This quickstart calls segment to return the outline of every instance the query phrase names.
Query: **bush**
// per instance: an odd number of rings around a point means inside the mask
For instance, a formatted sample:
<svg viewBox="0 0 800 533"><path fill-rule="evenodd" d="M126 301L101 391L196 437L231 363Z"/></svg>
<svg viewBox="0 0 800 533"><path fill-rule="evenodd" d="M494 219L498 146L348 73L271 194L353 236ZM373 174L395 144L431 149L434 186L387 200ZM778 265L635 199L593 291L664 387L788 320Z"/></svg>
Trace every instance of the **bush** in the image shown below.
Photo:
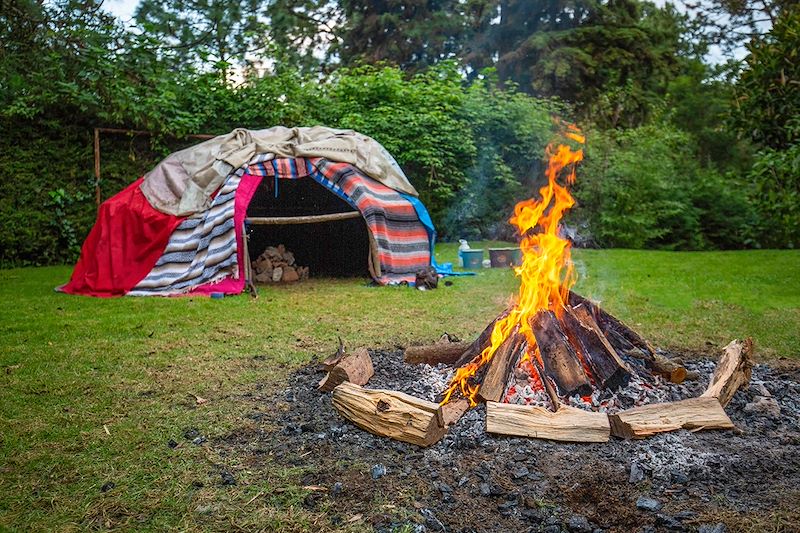
<svg viewBox="0 0 800 533"><path fill-rule="evenodd" d="M624 131L590 132L587 143L586 160L579 173L576 192L578 203L574 217L589 228L596 243L605 247L679 249L739 248L753 245L754 213L747 201L747 191L734 178L722 176L713 169L703 169L693 157L694 143L689 135L665 124L656 124Z"/></svg>

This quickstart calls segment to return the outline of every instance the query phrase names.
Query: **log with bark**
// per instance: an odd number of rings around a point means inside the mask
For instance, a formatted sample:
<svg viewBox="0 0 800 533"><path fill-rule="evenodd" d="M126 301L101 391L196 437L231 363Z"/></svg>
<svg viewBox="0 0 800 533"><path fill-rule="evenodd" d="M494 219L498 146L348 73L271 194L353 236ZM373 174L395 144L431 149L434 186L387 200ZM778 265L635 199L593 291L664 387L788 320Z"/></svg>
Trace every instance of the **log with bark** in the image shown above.
<svg viewBox="0 0 800 533"><path fill-rule="evenodd" d="M750 382L753 363L753 342L750 337L743 341L734 340L725 347L718 361L708 387L702 396L717 398L723 407L729 403L736 391Z"/></svg>
<svg viewBox="0 0 800 533"><path fill-rule="evenodd" d="M660 433L681 429L731 429L735 427L717 399L711 396L705 397L701 397L666 403L650 404L609 415L612 433L616 436L628 439L640 439Z"/></svg>
<svg viewBox="0 0 800 533"><path fill-rule="evenodd" d="M601 332L588 308L584 305L579 305L575 307L567 306L562 321L565 327L565 331L574 346L578 347L579 353L585 360L597 385L607 389L615 389L628 384L631 375L631 371Z"/></svg>
<svg viewBox="0 0 800 533"><path fill-rule="evenodd" d="M491 339L491 335L497 322L507 317L511 310L507 309L492 321L482 332L475 341L469 345L469 346L454 364L455 367L460 367L465 365L472 361L476 357L487 347L490 345Z"/></svg>
<svg viewBox="0 0 800 533"><path fill-rule="evenodd" d="M621 321L592 302L574 292L570 291L569 296L569 302L572 307L584 306L591 314L602 333L617 353L640 359L650 370L674 383L681 383L688 377L696 378L696 375L689 375L684 367L657 353L650 343Z"/></svg>
<svg viewBox="0 0 800 533"><path fill-rule="evenodd" d="M604 414L589 412L579 409L561 405L554 413L542 407L491 402L487 402L486 411L486 430L490 433L574 442L608 442L610 434L609 418Z"/></svg>
<svg viewBox="0 0 800 533"><path fill-rule="evenodd" d="M432 345L416 346L407 347L404 353L404 362L411 364L427 364L434 365L442 363L447 364L453 364L470 347L471 343L461 342L438 342Z"/></svg>
<svg viewBox="0 0 800 533"><path fill-rule="evenodd" d="M580 361L562 329L554 313L550 311L540 311L532 320L531 325L541 357L546 376L553 379L559 396L563 397L577 395L584 396L592 393L592 387Z"/></svg>
<svg viewBox="0 0 800 533"><path fill-rule="evenodd" d="M330 391L343 382L349 382L358 385L365 385L374 373L374 370L370 356L366 348L361 347L356 349L352 354L345 355L341 359L319 383L319 389L326 392Z"/></svg>
<svg viewBox="0 0 800 533"><path fill-rule="evenodd" d="M333 390L333 406L343 417L365 430L377 435L384 436L421 446L429 446L439 441L447 433L447 426L442 409L438 404L426 401L397 391L366 389L345 381Z"/></svg>

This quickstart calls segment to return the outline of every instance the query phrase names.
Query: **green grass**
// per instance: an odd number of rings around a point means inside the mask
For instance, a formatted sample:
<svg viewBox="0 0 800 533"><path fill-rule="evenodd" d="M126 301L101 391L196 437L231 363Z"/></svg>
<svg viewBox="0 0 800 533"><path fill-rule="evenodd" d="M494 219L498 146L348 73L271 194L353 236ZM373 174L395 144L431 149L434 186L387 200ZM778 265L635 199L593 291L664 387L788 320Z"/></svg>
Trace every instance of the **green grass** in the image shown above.
<svg viewBox="0 0 800 533"><path fill-rule="evenodd" d="M388 347L435 340L444 330L469 339L484 327L516 291L517 282L509 270L483 270L476 277L452 278L453 285L434 291L368 287L364 280L316 280L285 287L262 287L257 301L244 296L215 300L201 298L104 300L55 294L51 288L69 278L69 267L0 270L0 529L35 531L117 528L141 531L251 529L316 530L320 519L303 511L297 472L277 469L251 479L235 457L218 456L214 446L191 446L182 436L185 428L196 427L209 437L224 435L227 430L242 425L249 408L241 395L253 392L255 382L275 389L292 368L332 351L339 335L349 344ZM711 354L734 337L754 336L760 358L800 358L800 251L775 251L684 253L580 250L574 254L580 278L576 290L593 298L659 345ZM223 466L238 469L239 484L220 488L218 471ZM455 262L455 245L438 246L437 260ZM174 450L165 445L171 437L182 444ZM116 487L103 493L100 487L111 480ZM197 407L194 394L210 401Z"/></svg>

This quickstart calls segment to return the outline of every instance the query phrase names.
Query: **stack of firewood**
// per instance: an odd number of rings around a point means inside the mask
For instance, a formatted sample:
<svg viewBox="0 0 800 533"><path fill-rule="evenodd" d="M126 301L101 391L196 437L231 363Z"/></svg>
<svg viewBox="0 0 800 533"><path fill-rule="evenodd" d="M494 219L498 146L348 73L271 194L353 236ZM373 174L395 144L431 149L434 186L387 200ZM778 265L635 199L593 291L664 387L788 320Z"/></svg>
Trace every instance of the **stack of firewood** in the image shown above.
<svg viewBox="0 0 800 533"><path fill-rule="evenodd" d="M309 273L309 267L296 266L294 254L286 250L285 245L281 244L276 247L272 246L266 248L258 258L252 262L252 267L255 281L262 283L294 282L308 279Z"/></svg>

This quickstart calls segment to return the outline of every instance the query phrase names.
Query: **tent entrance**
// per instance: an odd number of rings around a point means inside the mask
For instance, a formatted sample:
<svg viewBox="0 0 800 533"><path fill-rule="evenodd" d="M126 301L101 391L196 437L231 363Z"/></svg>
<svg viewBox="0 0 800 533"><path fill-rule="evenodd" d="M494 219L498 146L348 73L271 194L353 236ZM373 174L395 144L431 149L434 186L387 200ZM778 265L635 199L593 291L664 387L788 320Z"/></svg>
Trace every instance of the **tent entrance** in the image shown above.
<svg viewBox="0 0 800 533"><path fill-rule="evenodd" d="M267 247L282 244L293 253L297 264L309 267L310 277L369 277L368 263L370 250L369 231L361 214L346 202L309 177L295 179L279 179L277 196L274 181L266 177L255 194L247 210L247 217L250 222L250 235L248 250L251 260L256 259Z"/></svg>

